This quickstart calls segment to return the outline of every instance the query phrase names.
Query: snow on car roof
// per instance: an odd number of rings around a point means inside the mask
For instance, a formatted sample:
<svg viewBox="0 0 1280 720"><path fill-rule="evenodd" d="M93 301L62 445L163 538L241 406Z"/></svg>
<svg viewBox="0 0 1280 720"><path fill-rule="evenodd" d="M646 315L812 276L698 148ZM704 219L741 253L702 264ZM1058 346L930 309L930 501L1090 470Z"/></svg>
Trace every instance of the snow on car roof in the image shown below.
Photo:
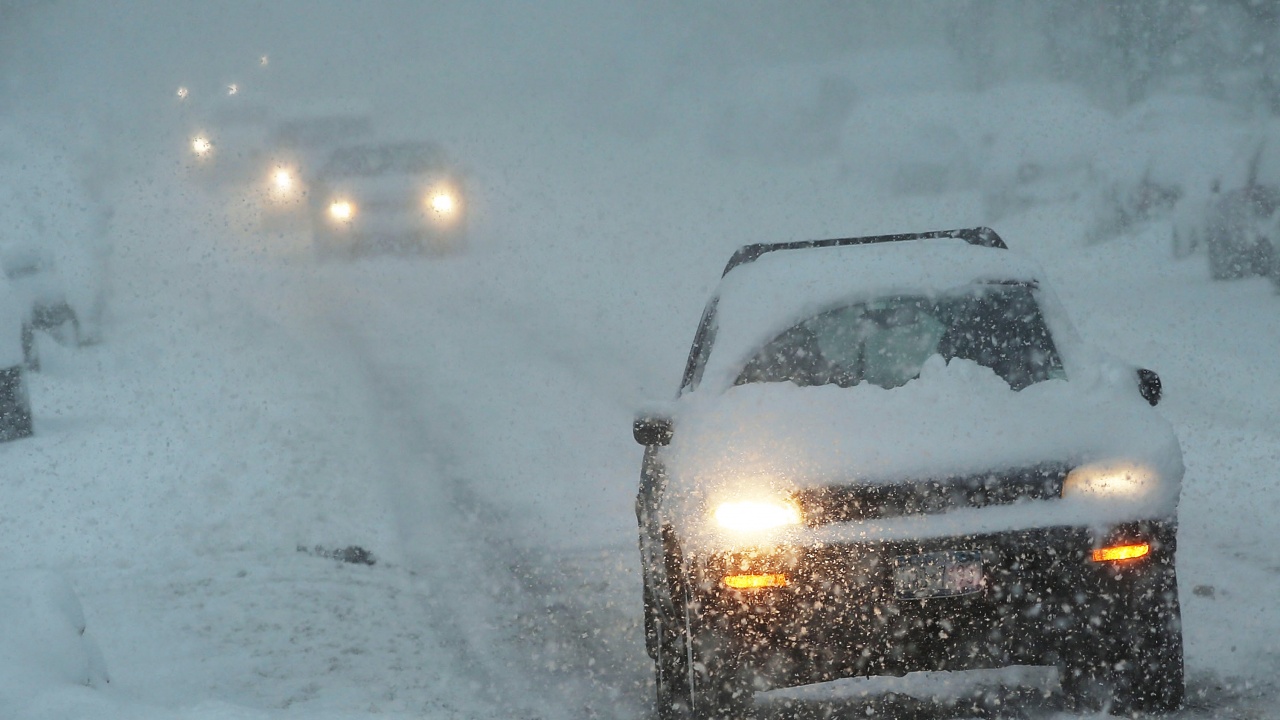
<svg viewBox="0 0 1280 720"><path fill-rule="evenodd" d="M768 253L753 262L736 267L723 278L718 290L716 335L703 377L714 388L727 388L753 352L800 320L831 308L865 298L909 292L935 293L978 281L1034 281L1044 275L1033 262L1010 250L974 246L961 239L942 238L858 245L790 250Z"/></svg>

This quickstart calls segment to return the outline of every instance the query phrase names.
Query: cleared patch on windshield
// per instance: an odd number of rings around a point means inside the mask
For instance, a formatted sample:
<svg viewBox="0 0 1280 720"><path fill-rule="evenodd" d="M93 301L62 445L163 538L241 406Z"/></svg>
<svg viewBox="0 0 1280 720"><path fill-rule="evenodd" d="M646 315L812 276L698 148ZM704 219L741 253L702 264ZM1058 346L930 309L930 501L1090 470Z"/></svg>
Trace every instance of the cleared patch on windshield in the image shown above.
<svg viewBox="0 0 1280 720"><path fill-rule="evenodd" d="M766 382L791 382L801 386L834 384L845 387L868 383L888 389L901 386L918 377L927 359L937 354L947 361L957 358L973 361L998 373L1015 391L1044 380L1065 377L1061 363L1030 289L1022 286L978 286L960 294L932 297L911 295L883 298L829 310L804 320L770 341L748 362L734 384Z"/></svg>

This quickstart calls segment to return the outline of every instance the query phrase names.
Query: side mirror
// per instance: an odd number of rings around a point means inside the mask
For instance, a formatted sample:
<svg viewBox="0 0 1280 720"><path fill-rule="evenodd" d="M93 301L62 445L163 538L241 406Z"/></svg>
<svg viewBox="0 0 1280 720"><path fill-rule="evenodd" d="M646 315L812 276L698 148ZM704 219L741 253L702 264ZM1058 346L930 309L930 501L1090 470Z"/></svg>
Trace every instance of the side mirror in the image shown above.
<svg viewBox="0 0 1280 720"><path fill-rule="evenodd" d="M1153 406L1158 404L1162 395L1162 383L1157 373L1151 370L1143 368L1137 370L1140 394Z"/></svg>
<svg viewBox="0 0 1280 720"><path fill-rule="evenodd" d="M636 442L645 446L664 446L670 443L673 433L673 424L670 417L642 416L635 419L633 425L633 436Z"/></svg>

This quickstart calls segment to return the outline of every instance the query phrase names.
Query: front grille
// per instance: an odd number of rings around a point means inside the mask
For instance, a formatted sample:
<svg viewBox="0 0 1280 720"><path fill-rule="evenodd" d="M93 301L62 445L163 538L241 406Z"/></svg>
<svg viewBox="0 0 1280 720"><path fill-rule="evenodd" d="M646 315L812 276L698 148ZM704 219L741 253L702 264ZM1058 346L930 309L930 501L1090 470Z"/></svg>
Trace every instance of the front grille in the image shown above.
<svg viewBox="0 0 1280 720"><path fill-rule="evenodd" d="M1021 501L1046 500L1060 497L1068 468L1060 465L1042 465L1034 467L973 475L887 484L883 483L825 487L802 490L797 495L806 524L813 526L835 523L916 515L938 514L961 508L976 508L1011 504Z"/></svg>

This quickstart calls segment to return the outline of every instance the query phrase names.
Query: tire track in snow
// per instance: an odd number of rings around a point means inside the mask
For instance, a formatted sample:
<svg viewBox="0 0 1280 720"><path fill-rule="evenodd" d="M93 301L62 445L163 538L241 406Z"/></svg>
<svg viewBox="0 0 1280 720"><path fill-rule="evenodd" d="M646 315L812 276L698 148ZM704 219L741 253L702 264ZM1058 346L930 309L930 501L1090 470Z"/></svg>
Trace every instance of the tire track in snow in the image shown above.
<svg viewBox="0 0 1280 720"><path fill-rule="evenodd" d="M459 449L474 446L474 438L465 438L467 412L431 389L444 374L424 355L393 356L398 332L404 309L368 308L374 298L354 296L340 288L328 287L310 292L313 307L319 307L334 347L344 347L355 378L368 389L368 407L355 415L371 419L369 433L384 451L379 473L395 509L407 565L413 569L417 590L431 598L423 609L450 649L461 672L483 690L483 700L506 715L548 717L634 717L645 708L649 678L647 665L634 663L634 646L642 636L630 609L608 599L609 564L631 559L632 548L601 548L598 553L560 557L537 546L525 546L513 534L508 510L486 499L474 486L474 471ZM437 337L435 344L449 343L462 353L469 337ZM460 336L476 332L481 323L458 323ZM589 578L603 575L605 588L594 587Z"/></svg>

